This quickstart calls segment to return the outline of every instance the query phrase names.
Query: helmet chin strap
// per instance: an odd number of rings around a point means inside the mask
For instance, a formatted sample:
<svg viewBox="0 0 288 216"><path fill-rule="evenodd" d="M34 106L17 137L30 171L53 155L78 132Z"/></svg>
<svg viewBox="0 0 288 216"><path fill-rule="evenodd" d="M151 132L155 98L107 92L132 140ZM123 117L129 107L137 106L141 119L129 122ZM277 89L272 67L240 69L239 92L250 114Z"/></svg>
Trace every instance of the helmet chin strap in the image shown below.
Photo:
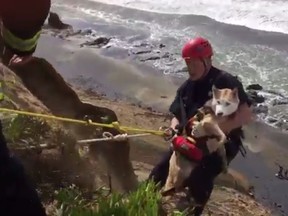
<svg viewBox="0 0 288 216"><path fill-rule="evenodd" d="M201 76L199 80L202 79L208 74L209 70L208 66L204 59L202 58L200 59L204 66L204 72L202 76Z"/></svg>

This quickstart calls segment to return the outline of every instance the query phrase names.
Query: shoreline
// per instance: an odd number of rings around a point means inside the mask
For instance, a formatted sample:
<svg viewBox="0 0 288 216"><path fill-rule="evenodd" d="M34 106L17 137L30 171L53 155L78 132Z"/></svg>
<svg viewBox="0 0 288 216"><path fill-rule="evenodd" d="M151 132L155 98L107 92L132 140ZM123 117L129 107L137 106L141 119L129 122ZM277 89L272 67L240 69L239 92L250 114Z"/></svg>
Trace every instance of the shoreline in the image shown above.
<svg viewBox="0 0 288 216"><path fill-rule="evenodd" d="M45 34L41 36L35 56L44 58L48 60L67 82L86 90L96 91L97 93L104 94L108 99L115 100L123 100L143 106L147 106L155 110L162 112L168 112L168 107L174 98L176 91L182 80L157 73L155 69L143 64L139 64L128 60L119 60L99 54L99 50L88 47L79 48L78 44L79 40L63 40ZM46 47L50 47L49 51Z"/></svg>

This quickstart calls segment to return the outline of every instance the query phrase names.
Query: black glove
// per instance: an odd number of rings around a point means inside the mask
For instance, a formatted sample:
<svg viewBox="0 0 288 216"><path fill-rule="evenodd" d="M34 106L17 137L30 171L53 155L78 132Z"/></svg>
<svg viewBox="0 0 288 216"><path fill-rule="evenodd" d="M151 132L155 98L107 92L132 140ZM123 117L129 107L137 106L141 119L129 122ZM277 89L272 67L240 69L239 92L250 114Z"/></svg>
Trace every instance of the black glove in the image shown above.
<svg viewBox="0 0 288 216"><path fill-rule="evenodd" d="M167 141L171 140L177 133L178 132L174 129L170 127L166 127L166 128L163 127L161 128L164 132L164 140Z"/></svg>

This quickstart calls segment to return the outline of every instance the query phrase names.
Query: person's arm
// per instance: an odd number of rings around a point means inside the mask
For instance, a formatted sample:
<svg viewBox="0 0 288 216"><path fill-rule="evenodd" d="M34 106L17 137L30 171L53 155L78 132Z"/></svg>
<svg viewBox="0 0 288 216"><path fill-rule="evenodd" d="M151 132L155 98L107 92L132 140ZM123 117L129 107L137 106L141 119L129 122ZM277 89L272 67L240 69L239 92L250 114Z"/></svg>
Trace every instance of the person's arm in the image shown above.
<svg viewBox="0 0 288 216"><path fill-rule="evenodd" d="M177 124L178 126L180 122L179 121L176 117L173 117L171 121L170 128L171 128L176 131L177 129L176 130Z"/></svg>
<svg viewBox="0 0 288 216"><path fill-rule="evenodd" d="M220 127L224 132L226 134L230 133L232 130L240 127L251 122L254 118L251 106L251 102L249 98L244 89L242 84L237 78L230 75L231 76L225 76L221 79L218 80L215 84L217 88L230 88L232 89L236 87L238 90L238 94L240 102L239 108L234 116L226 121L218 125L220 126Z"/></svg>

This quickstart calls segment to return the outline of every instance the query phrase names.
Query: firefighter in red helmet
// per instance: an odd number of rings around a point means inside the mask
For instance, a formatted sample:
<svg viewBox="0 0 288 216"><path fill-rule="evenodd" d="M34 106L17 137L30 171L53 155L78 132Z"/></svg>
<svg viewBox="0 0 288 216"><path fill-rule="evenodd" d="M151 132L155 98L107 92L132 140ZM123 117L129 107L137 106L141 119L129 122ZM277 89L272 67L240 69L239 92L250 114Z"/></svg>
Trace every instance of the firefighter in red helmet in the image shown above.
<svg viewBox="0 0 288 216"><path fill-rule="evenodd" d="M229 163L237 154L242 146L242 125L246 124L252 120L251 102L245 92L241 82L236 77L213 66L212 63L213 50L210 43L206 38L198 37L186 42L182 49L182 56L187 66L189 77L178 89L174 100L170 106L169 110L174 116L171 120L170 128L166 130L166 140L170 137L173 144L179 140L183 143L183 139L175 139L175 136L187 135L188 137L191 133L191 128L186 127L189 119L196 115L198 109L202 107L212 96L212 85L219 89L226 88L234 89L238 88L240 103L238 111L236 115L224 124L219 126L227 136L229 141L225 145L227 157ZM195 168L187 180L185 184L188 188L191 195L197 204L191 215L197 216L201 215L206 204L209 199L213 189L214 184L214 180L222 171L222 158L216 153L209 155L204 155L199 162L199 166ZM174 149L170 148L166 155L162 159L153 169L149 175L149 179L154 181L162 186L165 184L168 174L169 168L169 161ZM195 156L194 163L199 155L195 148L190 148L190 152L186 153L192 157Z"/></svg>
<svg viewBox="0 0 288 216"><path fill-rule="evenodd" d="M196 80L200 79L206 75L209 71L212 65L212 61L213 51L212 47L208 40L201 37L198 37L194 39L189 41L183 46L182 51L182 58L185 60L191 80Z"/></svg>
<svg viewBox="0 0 288 216"><path fill-rule="evenodd" d="M19 63L24 63L30 60L32 56L35 51L39 37L40 37L41 29L49 13L51 2L50 0L1 0L0 7L1 30L1 34L4 45L3 55L4 63Z"/></svg>

